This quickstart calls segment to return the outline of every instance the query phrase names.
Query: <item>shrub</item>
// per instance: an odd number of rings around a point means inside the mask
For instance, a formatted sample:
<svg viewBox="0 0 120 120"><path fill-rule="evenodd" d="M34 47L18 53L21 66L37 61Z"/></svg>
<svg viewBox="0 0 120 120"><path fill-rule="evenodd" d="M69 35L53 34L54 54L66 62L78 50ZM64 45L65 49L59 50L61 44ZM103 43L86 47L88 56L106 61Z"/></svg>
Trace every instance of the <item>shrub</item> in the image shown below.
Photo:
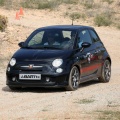
<svg viewBox="0 0 120 120"><path fill-rule="evenodd" d="M21 2L22 7L27 8L37 8L36 5L36 1L32 0L25 0Z"/></svg>
<svg viewBox="0 0 120 120"><path fill-rule="evenodd" d="M120 24L117 24L117 27L120 31Z"/></svg>
<svg viewBox="0 0 120 120"><path fill-rule="evenodd" d="M7 17L0 15L0 31L3 31L1 32L5 31L5 30L7 26L8 21Z"/></svg>
<svg viewBox="0 0 120 120"><path fill-rule="evenodd" d="M60 1L56 0L25 0L21 2L22 7L29 8L35 9L33 8L38 9L51 9L55 8L61 4L63 3L68 4L78 4L79 2L79 0L58 0Z"/></svg>
<svg viewBox="0 0 120 120"><path fill-rule="evenodd" d="M53 9L60 5L61 1L51 0L52 1L40 2L38 5L38 9Z"/></svg>
<svg viewBox="0 0 120 120"><path fill-rule="evenodd" d="M110 26L112 23L111 19L109 18L111 17L109 17L104 14L99 14L101 15L97 15L94 19L95 25L100 26Z"/></svg>
<svg viewBox="0 0 120 120"><path fill-rule="evenodd" d="M52 7L52 6L51 2L42 2L44 3L39 3L38 5L38 9L51 9Z"/></svg>
<svg viewBox="0 0 120 120"><path fill-rule="evenodd" d="M113 0L102 0L102 2L107 2L109 4L113 3Z"/></svg>
<svg viewBox="0 0 120 120"><path fill-rule="evenodd" d="M79 0L61 0L62 3L69 4L78 4L79 2Z"/></svg>
<svg viewBox="0 0 120 120"><path fill-rule="evenodd" d="M4 0L0 0L0 6L3 6L4 4Z"/></svg>
<svg viewBox="0 0 120 120"><path fill-rule="evenodd" d="M61 2L61 0L60 1L54 0L45 0L47 1L41 0L25 0L21 2L22 7L29 8L35 9L33 8L38 9L52 9L58 6Z"/></svg>
<svg viewBox="0 0 120 120"><path fill-rule="evenodd" d="M79 19L81 16L79 13L75 12L71 14L70 13L70 17L72 20Z"/></svg>
<svg viewBox="0 0 120 120"><path fill-rule="evenodd" d="M94 0L81 0L80 3L84 5L86 9L90 9L94 7L93 4L94 6Z"/></svg>

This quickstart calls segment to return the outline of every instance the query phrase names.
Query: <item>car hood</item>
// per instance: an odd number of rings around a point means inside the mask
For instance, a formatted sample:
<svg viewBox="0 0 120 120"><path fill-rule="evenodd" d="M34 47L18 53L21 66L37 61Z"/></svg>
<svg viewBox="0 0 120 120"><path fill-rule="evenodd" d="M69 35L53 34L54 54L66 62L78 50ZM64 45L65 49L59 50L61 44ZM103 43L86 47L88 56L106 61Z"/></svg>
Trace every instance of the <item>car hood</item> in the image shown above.
<svg viewBox="0 0 120 120"><path fill-rule="evenodd" d="M33 60L36 61L44 59L50 59L48 60L53 59L60 58L65 59L71 56L73 51L74 50L49 50L51 49L47 50L49 49L44 50L40 49L20 49L12 56L18 60L16 61L29 61Z"/></svg>

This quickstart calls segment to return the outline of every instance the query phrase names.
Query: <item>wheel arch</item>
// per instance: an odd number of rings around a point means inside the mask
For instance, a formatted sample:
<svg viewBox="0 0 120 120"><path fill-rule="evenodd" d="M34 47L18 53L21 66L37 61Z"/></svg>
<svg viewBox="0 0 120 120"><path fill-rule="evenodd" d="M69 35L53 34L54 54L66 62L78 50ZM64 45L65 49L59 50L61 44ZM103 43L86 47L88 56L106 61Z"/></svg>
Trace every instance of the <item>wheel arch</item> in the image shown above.
<svg viewBox="0 0 120 120"><path fill-rule="evenodd" d="M112 61L107 51L105 53L104 51L103 58L103 63L105 60L109 60L110 64L112 64Z"/></svg>
<svg viewBox="0 0 120 120"><path fill-rule="evenodd" d="M73 65L76 66L79 71L79 72L81 76L80 66L78 65Z"/></svg>
<svg viewBox="0 0 120 120"><path fill-rule="evenodd" d="M111 58L109 57L105 58L108 60L109 60L110 64L112 64Z"/></svg>

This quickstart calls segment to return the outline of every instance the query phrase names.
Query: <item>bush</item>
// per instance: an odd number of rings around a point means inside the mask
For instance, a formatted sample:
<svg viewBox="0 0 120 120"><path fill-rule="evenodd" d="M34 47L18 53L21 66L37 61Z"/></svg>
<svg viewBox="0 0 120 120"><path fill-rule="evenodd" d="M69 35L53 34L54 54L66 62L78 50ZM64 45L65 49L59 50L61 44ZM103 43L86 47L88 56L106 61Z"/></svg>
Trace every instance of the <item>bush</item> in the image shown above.
<svg viewBox="0 0 120 120"><path fill-rule="evenodd" d="M94 19L95 25L100 26L110 26L112 23L111 19L109 18L111 17L109 17L104 14L99 14L101 15L97 15Z"/></svg>
<svg viewBox="0 0 120 120"><path fill-rule="evenodd" d="M36 5L36 1L32 0L25 0L21 2L22 7L27 8L33 8L31 9L36 8L37 8Z"/></svg>
<svg viewBox="0 0 120 120"><path fill-rule="evenodd" d="M61 2L60 1L52 0L51 1L41 2L38 4L38 9L53 9L60 5Z"/></svg>
<svg viewBox="0 0 120 120"><path fill-rule="evenodd" d="M36 9L52 9L58 6L58 4L59 6L62 1L60 0L61 1L53 0L48 1L50 0L43 1L45 0L23 0L25 1L21 2L22 7Z"/></svg>
<svg viewBox="0 0 120 120"><path fill-rule="evenodd" d="M21 2L22 7L29 8L35 9L33 8L38 9L52 9L57 7L61 4L63 3L68 4L78 4L79 2L79 0L25 0Z"/></svg>
<svg viewBox="0 0 120 120"><path fill-rule="evenodd" d="M94 0L80 0L80 3L85 6L86 9L90 9L94 7Z"/></svg>
<svg viewBox="0 0 120 120"><path fill-rule="evenodd" d="M115 1L111 0L102 0L102 2L107 2L109 4L113 3Z"/></svg>
<svg viewBox="0 0 120 120"><path fill-rule="evenodd" d="M3 6L4 4L4 0L0 0L0 6Z"/></svg>
<svg viewBox="0 0 120 120"><path fill-rule="evenodd" d="M79 0L61 0L62 3L69 4L78 4L79 2Z"/></svg>
<svg viewBox="0 0 120 120"><path fill-rule="evenodd" d="M43 3L39 3L38 5L38 9L51 9L52 7L52 6L51 2L45 2Z"/></svg>
<svg viewBox="0 0 120 120"><path fill-rule="evenodd" d="M5 30L7 26L8 21L7 17L0 15L0 31L3 31L1 32L5 31Z"/></svg>
<svg viewBox="0 0 120 120"><path fill-rule="evenodd" d="M117 27L120 31L120 24L117 24Z"/></svg>
<svg viewBox="0 0 120 120"><path fill-rule="evenodd" d="M70 13L70 18L73 20L79 19L81 16L79 13L75 12L71 14Z"/></svg>

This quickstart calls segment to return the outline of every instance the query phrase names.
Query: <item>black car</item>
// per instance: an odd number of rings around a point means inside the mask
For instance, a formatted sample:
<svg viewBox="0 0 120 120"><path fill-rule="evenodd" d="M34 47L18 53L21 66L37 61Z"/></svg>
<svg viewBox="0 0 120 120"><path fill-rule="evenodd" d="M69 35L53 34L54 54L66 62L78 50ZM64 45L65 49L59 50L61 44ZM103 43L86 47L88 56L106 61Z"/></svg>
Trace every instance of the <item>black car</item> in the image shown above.
<svg viewBox="0 0 120 120"><path fill-rule="evenodd" d="M98 78L100 82L109 82L111 75L111 59L108 53L100 39L94 28L86 26L72 25L60 25L58 26L53 26L43 27L36 30L29 36L25 42L22 42L18 44L21 48L13 55L7 67L6 73L6 77L7 79L6 83L9 87L9 88L13 90L17 88L28 87L64 87L68 90L76 90L79 86L79 84L88 81Z"/></svg>

